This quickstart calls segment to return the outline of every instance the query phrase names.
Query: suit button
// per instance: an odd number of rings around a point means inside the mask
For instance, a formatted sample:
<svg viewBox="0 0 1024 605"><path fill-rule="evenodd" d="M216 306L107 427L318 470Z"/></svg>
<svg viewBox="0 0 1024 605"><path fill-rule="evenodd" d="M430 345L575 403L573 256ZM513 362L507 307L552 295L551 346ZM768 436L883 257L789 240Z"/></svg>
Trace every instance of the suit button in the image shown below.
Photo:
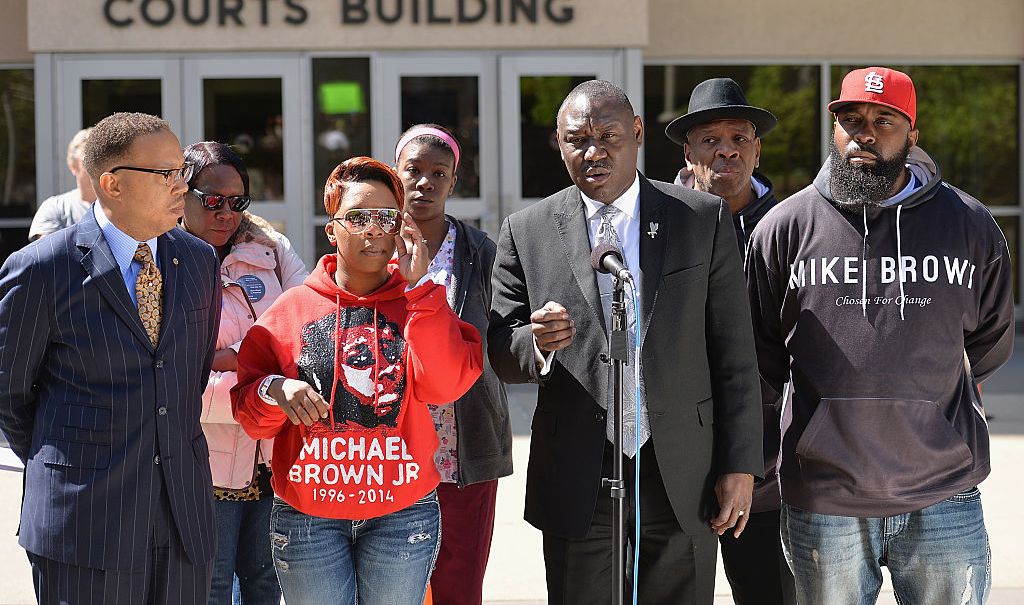
<svg viewBox="0 0 1024 605"><path fill-rule="evenodd" d="M605 413L603 412L597 412L595 415L595 420L599 422L601 422L605 421L606 417Z"/></svg>
<svg viewBox="0 0 1024 605"><path fill-rule="evenodd" d="M159 359L155 361L154 366L159 369L163 368L164 364L163 359Z"/></svg>
<svg viewBox="0 0 1024 605"><path fill-rule="evenodd" d="M157 411L159 416L166 416L167 412L167 407L165 406L160 406Z"/></svg>
<svg viewBox="0 0 1024 605"><path fill-rule="evenodd" d="M161 463L160 455L158 454L154 456L154 462L156 465L160 465Z"/></svg>

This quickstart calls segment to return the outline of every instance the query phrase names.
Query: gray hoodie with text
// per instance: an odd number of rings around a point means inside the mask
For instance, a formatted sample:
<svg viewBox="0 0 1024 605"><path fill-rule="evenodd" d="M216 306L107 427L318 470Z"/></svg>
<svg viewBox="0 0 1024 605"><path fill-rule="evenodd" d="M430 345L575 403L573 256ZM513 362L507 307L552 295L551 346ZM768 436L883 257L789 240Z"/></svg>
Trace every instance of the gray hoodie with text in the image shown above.
<svg viewBox="0 0 1024 605"><path fill-rule="evenodd" d="M983 204L943 181L934 163L921 149L913 147L907 164L921 186L903 201L887 207L841 211L831 199L827 161L813 184L770 211L754 231L747 259L747 275L761 377L792 409L792 423L783 437L780 475L784 502L817 513L859 517L887 516L918 510L979 484L989 473L989 433L976 385L996 371L1012 354L1014 318L1010 261L1004 236Z"/></svg>

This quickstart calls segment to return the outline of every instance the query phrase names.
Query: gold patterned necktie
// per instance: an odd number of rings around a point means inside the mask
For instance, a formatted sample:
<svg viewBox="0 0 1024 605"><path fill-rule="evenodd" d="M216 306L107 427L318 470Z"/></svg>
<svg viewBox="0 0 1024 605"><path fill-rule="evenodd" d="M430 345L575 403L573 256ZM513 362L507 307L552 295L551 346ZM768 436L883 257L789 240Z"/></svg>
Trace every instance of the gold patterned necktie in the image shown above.
<svg viewBox="0 0 1024 605"><path fill-rule="evenodd" d="M136 279L135 291L140 318L153 346L157 345L162 315L162 278L154 260L148 244L140 243L133 258L140 263L142 267Z"/></svg>

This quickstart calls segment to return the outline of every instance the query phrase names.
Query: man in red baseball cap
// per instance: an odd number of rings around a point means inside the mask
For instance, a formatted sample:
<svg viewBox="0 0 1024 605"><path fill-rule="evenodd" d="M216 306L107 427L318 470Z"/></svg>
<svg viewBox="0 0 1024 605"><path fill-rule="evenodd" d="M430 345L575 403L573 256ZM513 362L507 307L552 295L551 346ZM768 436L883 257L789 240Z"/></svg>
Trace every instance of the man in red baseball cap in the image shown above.
<svg viewBox="0 0 1024 605"><path fill-rule="evenodd" d="M855 605L874 604L882 582L881 565L889 567L899 602L983 604L990 586L990 557L978 486L990 470L988 428L978 386L1010 358L1014 331L1011 270L1005 239L984 204L944 182L935 163L917 144L915 89L907 74L880 66L852 71L844 79L840 96L827 106L835 117L830 157L812 184L769 211L752 235L746 266L763 392L784 396L793 420L783 436L779 474L782 494L781 532L785 553L795 577L798 602Z"/></svg>

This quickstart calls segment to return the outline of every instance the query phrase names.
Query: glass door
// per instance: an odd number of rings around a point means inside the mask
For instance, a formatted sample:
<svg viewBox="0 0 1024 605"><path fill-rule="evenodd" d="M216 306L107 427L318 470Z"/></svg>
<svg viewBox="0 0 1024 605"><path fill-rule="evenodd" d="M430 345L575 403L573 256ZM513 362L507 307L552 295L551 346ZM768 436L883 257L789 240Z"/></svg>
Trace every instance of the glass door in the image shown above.
<svg viewBox="0 0 1024 605"><path fill-rule="evenodd" d="M498 207L498 182L497 87L494 56L438 53L390 53L380 57L381 75L374 132L374 157L394 165L394 148L400 134L411 125L418 123L434 123L445 126L454 132L461 146L461 156L455 192L446 205L446 213L488 230L497 225Z"/></svg>
<svg viewBox="0 0 1024 605"><path fill-rule="evenodd" d="M67 144L78 130L93 125L102 118L119 111L145 112L160 116L169 122L175 132L181 135L182 117L180 91L180 62L176 59L142 59L106 56L101 59L86 55L79 57L62 57L57 63L57 74L54 99L55 130L53 140L53 179L40 178L41 183L56 182L60 192L75 188L74 178L66 168L64 158Z"/></svg>
<svg viewBox="0 0 1024 605"><path fill-rule="evenodd" d="M307 261L311 260L313 244L310 240L309 179L304 178L301 78L302 64L299 58L246 56L242 58L186 58L183 62L183 106L185 119L182 134L182 146L201 141L217 141L231 146L244 159L250 178L251 212L267 220L288 237L296 251Z"/></svg>
<svg viewBox="0 0 1024 605"><path fill-rule="evenodd" d="M506 55L499 58L501 146L501 214L502 218L572 184L559 153L556 134L556 120L558 108L565 97L576 85L590 79L603 79L625 86L616 68L617 63L614 52L603 53L560 55L556 57L533 55Z"/></svg>

